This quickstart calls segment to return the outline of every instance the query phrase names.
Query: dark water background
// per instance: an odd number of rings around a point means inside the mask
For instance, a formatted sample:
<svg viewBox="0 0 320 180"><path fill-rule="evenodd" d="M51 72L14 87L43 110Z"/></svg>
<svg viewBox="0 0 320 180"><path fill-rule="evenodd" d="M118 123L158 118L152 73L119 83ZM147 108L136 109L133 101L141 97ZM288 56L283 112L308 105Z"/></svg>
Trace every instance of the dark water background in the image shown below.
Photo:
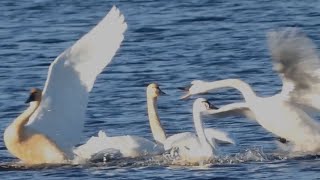
<svg viewBox="0 0 320 180"><path fill-rule="evenodd" d="M124 42L113 61L98 78L90 97L83 141L101 130L105 130L108 135L137 135L151 139L146 110L145 88L149 82L158 82L163 90L170 95L159 98L159 114L168 134L193 130L191 110L192 100L183 101L178 100L182 93L175 88L188 84L192 79L213 80L229 78L239 78L249 83L258 94L264 96L275 94L281 90L281 81L273 70L266 43L265 35L267 31L277 27L290 26L301 27L320 47L320 2L312 0L272 1L273 0L243 1L233 0L171 1L167 0L157 1L146 0L118 1L96 0L89 1L77 0L70 1L56 0L1 0L0 5L0 124L1 139L5 127L20 113L27 107L24 103L30 87L43 88L47 73L48 67L54 58L97 23L115 3L125 15L128 26ZM237 141L237 146L221 147L222 155L221 162L206 168L172 166L155 162L131 161L108 164L90 164L73 166L43 167L25 167L15 164L16 160L7 151L2 140L0 143L0 179L90 179L104 177L123 179L206 179L216 178L245 179L315 179L320 177L320 162L318 157L289 158L285 156L276 158L277 148L274 137L254 122L241 117L228 117L228 118L206 121L206 127L216 127L230 132ZM239 93L233 90L224 90L214 94L206 95L216 106L242 100Z"/></svg>

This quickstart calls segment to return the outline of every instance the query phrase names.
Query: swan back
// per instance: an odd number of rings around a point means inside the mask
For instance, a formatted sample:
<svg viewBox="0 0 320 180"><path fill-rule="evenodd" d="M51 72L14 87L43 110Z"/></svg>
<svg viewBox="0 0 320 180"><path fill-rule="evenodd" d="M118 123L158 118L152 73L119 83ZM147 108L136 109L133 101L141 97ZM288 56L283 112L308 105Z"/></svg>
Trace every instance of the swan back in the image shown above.
<svg viewBox="0 0 320 180"><path fill-rule="evenodd" d="M130 135L120 136L110 137L106 135L104 131L99 131L98 135L97 137L93 136L84 144L78 147L73 152L83 159L90 159L94 155L100 152L103 152L109 149L113 149L119 151L122 157L131 157L131 158L144 156L147 155L155 155L163 153L163 147L156 144L144 138L136 136L128 136Z"/></svg>
<svg viewBox="0 0 320 180"><path fill-rule="evenodd" d="M56 58L49 68L48 75L43 92L42 101L39 107L30 119L28 126L46 135L65 151L70 150L72 146L79 143L83 128L86 108L88 100L88 96L93 86L95 80L97 76L111 60L120 46L123 39L123 34L128 26L124 21L124 17L115 6L110 11L97 26L93 28L90 32L86 34L71 47L66 50Z"/></svg>

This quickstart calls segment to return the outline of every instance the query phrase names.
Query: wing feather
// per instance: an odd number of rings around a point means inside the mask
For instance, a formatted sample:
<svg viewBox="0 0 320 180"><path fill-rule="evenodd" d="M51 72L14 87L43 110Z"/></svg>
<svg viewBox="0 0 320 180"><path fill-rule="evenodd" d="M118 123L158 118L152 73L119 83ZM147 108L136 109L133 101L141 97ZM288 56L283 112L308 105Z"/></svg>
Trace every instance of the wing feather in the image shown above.
<svg viewBox="0 0 320 180"><path fill-rule="evenodd" d="M268 39L268 43L270 51L273 61L275 70L277 71L282 79L283 83L282 94L288 96L292 100L298 103L307 104L310 100L310 99L306 101L306 97L317 96L319 101L320 85L320 61L317 53L315 44L304 34L297 28L286 28L278 30L272 31L267 35Z"/></svg>
<svg viewBox="0 0 320 180"><path fill-rule="evenodd" d="M90 32L86 34L71 47L66 50L56 58L49 68L48 75L44 88L42 100L40 106L30 119L28 126L46 135L56 142L59 147L66 151L70 151L71 148L79 142L82 134L88 97L97 76L111 61L123 40L127 25L124 20L124 16L120 13L119 9L114 6L104 18Z"/></svg>
<svg viewBox="0 0 320 180"><path fill-rule="evenodd" d="M211 145L211 146L216 147L216 144L221 144L226 143L231 144L235 144L235 141L230 137L229 133L218 129L212 128L205 128L205 133L206 137Z"/></svg>
<svg viewBox="0 0 320 180"><path fill-rule="evenodd" d="M252 120L255 120L255 116L253 112L252 112L250 108L246 103L240 102L238 103L234 103L228 104L223 106L218 109L214 109L206 111L206 113L214 116L215 117L221 118L224 117L238 115L243 116L243 115Z"/></svg>

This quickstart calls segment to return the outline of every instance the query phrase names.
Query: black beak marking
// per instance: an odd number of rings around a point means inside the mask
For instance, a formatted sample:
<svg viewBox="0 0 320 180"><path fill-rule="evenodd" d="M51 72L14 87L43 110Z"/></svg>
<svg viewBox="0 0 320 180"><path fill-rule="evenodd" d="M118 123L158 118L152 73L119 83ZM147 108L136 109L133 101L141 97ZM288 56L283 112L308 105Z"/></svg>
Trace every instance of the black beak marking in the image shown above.
<svg viewBox="0 0 320 180"><path fill-rule="evenodd" d="M35 101L35 94L33 93L31 93L27 100L26 99L25 103L29 103L33 101Z"/></svg>
<svg viewBox="0 0 320 180"><path fill-rule="evenodd" d="M216 110L220 108L218 108L212 104L208 101L203 101L208 104L208 109L215 109Z"/></svg>
<svg viewBox="0 0 320 180"><path fill-rule="evenodd" d="M214 105L209 103L209 105L211 109L216 109L214 110L220 109L218 107L214 106Z"/></svg>
<svg viewBox="0 0 320 180"><path fill-rule="evenodd" d="M189 91L189 89L190 89L192 85L189 85L185 87L178 87L179 90L185 91Z"/></svg>
<svg viewBox="0 0 320 180"><path fill-rule="evenodd" d="M164 92L158 87L157 89L159 90L159 94L162 95L168 95Z"/></svg>

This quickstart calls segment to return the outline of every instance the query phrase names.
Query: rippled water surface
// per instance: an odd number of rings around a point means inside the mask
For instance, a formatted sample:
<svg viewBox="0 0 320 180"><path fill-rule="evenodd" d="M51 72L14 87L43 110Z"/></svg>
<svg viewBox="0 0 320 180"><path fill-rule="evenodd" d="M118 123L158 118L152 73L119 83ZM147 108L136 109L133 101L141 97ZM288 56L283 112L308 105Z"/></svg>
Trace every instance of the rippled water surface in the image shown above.
<svg viewBox="0 0 320 180"><path fill-rule="evenodd" d="M273 70L264 36L269 29L285 26L301 27L320 47L320 2L312 0L273 1L269 0L251 1L223 0L183 1L153 1L149 0L115 1L96 0L92 1L34 0L22 0L18 1L2 0L0 6L0 114L1 121L0 128L1 135L9 123L27 107L24 103L30 87L43 88L47 73L48 67L54 58L97 23L115 3L125 15L128 26L124 42L113 61L98 78L90 97L84 134L82 138L83 142L100 130L105 130L108 135L136 135L152 139L146 112L146 99L145 94L146 84L157 81L168 96L160 97L158 104L160 117L168 134L193 130L191 108L192 100L183 101L178 98L183 94L175 88L188 84L193 79L214 80L229 78L240 78L248 82L259 95L265 96L277 93L281 88L281 81ZM317 156L297 158L289 158L284 155L277 155L277 148L274 137L254 122L241 117L229 117L213 121L206 121L206 127L217 127L231 133L238 143L234 146L221 147L221 157L214 164L207 167L194 167L174 166L155 159L131 160L122 160L115 162L75 165L28 167L20 165L7 151L2 140L0 142L0 179L80 179L105 177L125 179L207 179L223 177L233 179L315 179L320 177L320 162ZM241 100L239 93L233 90L227 90L205 96L218 106L228 103Z"/></svg>

